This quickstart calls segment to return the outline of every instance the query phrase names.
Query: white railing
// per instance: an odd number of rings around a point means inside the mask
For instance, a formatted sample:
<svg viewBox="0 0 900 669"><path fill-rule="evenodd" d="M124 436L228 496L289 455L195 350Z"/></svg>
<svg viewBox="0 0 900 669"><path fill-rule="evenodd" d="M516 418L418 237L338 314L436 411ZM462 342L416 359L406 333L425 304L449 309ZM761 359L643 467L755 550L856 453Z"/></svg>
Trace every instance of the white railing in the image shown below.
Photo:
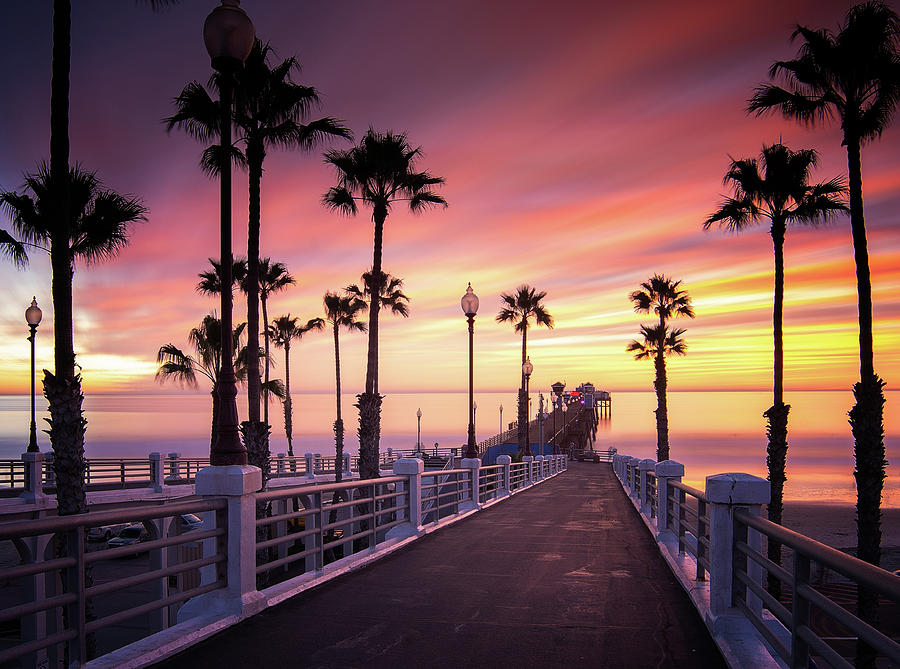
<svg viewBox="0 0 900 669"><path fill-rule="evenodd" d="M375 479L290 485L261 491L261 470L249 466L209 467L196 476L196 499L69 516L0 523L0 541L19 553L20 565L3 569L4 586L0 600L0 622L18 621L18 632L5 635L0 646L0 666L15 661L24 667L58 666L67 657L69 667L81 666L92 657L103 656L104 666L145 666L308 588L346 572L348 568L379 557L566 470L566 456L547 456L513 464L503 455L496 466L482 467L477 459L462 460L462 467L425 472L422 459L403 458L394 462L392 474ZM143 528L139 542L129 546L91 550L86 543L86 529L138 522ZM189 512L204 517L200 528L184 525L180 516ZM128 556L140 557L133 565L111 561ZM118 626L129 620L127 635Z"/></svg>
<svg viewBox="0 0 900 669"><path fill-rule="evenodd" d="M683 484L684 466L674 461L657 462L617 454L613 459L613 469L647 526L655 533L661 552L692 598L718 644L728 653L730 641L737 634L745 638L741 652L747 653L747 639L756 638L756 650L773 664L781 661L799 669L810 666L853 667L853 657L861 648L874 667L876 655L900 665L900 644L829 597L828 585L812 583L811 573L833 571L875 596L900 603L900 577L760 517L761 507L769 501L769 482L747 474L719 474L706 477L705 492ZM763 536L792 550L792 567L788 568L770 561L760 549ZM790 609L764 586L769 575L776 577L791 596Z"/></svg>

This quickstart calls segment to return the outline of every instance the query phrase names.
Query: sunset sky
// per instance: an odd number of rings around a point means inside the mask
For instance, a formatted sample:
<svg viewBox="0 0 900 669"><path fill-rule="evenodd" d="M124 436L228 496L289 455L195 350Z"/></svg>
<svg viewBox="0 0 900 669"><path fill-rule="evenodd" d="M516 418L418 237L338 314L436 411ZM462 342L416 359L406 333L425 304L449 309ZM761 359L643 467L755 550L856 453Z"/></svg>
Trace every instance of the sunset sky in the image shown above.
<svg viewBox="0 0 900 669"><path fill-rule="evenodd" d="M792 148L816 148L822 155L815 182L847 173L837 125L807 129L776 116L757 118L745 114L746 100L774 60L793 58L792 25L837 27L850 4L845 0L762 0L754 3L461 0L440 3L411 0L311 2L244 0L242 6L281 60L294 54L304 66L296 81L317 87L323 101L318 113L343 119L359 138L367 128L402 131L425 152L419 167L444 177L448 208L414 216L396 207L385 224L384 268L405 280L410 319L382 318L380 387L383 393L466 388L467 330L459 302L469 280L482 302L476 322L476 384L480 390L507 390L519 382L520 336L494 321L502 293L524 282L545 290L556 328L529 332L533 388L590 380L607 390L651 389L652 364L634 361L624 348L648 319L633 312L627 295L655 271L680 279L693 298L697 319L686 323L689 355L669 364L671 389L766 389L771 383L772 242L764 225L738 237L700 227L727 191L721 182L731 157L749 157L779 139ZM190 80L206 81L212 71L200 36L203 19L216 4L213 0L188 0L157 14L140 2L91 0L72 3L71 159L97 172L109 187L141 197L149 209L149 221L135 228L131 245L114 261L75 271L76 349L86 392L157 391L155 355L162 343L187 347L187 332L218 305L194 290L198 273L218 251L218 186L196 166L202 146L179 131L167 134L160 120L173 112L172 100ZM323 294L355 282L372 261L372 227L367 210L350 220L320 206L321 195L335 182L319 151L310 154L272 150L266 160L262 189L262 253L286 264L299 284L271 300L269 315L319 316ZM847 217L821 229L790 229L786 242L785 385L795 389L847 389L858 376L855 276ZM0 189L14 190L49 152L51 1L7 0L0 9L0 91ZM900 374L900 122L863 150L864 194L874 294L876 369L893 388ZM28 391L28 343L23 313L34 294L46 316L38 332L37 365L53 368L49 261L38 253L24 272L0 260L0 394ZM332 339L314 332L291 350L294 390L327 391L333 387ZM356 393L363 388L365 336L349 333L342 338L345 390ZM246 174L234 178L235 254L246 253ZM246 308L237 301L235 319L244 321Z"/></svg>

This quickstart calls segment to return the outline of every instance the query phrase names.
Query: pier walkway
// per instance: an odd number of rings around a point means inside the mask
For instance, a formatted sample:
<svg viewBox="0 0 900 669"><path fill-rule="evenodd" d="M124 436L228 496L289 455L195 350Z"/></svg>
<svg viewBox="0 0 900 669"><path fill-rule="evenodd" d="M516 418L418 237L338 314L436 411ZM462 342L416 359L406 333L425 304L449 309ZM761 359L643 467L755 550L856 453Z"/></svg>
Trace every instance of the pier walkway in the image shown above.
<svg viewBox="0 0 900 669"><path fill-rule="evenodd" d="M433 533L366 567L287 600L155 666L168 669L215 666L232 667L548 667L724 667L724 663L697 612L661 556L660 551L608 465L571 462L566 473L439 532Z"/></svg>

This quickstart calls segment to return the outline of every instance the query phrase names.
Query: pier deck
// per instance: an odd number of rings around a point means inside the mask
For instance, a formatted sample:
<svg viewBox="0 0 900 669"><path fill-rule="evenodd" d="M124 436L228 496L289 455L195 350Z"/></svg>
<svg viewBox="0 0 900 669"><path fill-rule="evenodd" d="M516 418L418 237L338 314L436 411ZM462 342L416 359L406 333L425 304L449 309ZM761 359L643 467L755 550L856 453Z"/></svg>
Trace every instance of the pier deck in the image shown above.
<svg viewBox="0 0 900 669"><path fill-rule="evenodd" d="M275 606L156 666L170 669L221 666L290 667L568 667L575 669L590 667L726 666L701 620L663 560L658 549L607 464L571 463L568 472L457 524L426 537L384 559Z"/></svg>

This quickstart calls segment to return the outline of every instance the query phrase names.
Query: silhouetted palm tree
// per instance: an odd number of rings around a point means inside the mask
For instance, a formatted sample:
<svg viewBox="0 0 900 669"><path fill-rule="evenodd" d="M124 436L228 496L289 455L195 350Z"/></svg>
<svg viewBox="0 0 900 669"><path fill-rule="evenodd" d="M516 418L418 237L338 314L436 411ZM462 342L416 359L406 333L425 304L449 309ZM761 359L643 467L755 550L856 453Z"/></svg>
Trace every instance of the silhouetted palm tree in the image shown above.
<svg viewBox="0 0 900 669"><path fill-rule="evenodd" d="M366 309L366 303L361 299L351 294L340 294L326 291L323 300L326 317L326 321L332 325L333 331L335 360L336 404L336 419L334 423L335 443L335 481L341 481L343 468L343 445L344 427L342 418L341 397L341 383L339 333L341 327L354 331L364 332L366 327L364 322L356 320L358 314Z"/></svg>
<svg viewBox="0 0 900 669"><path fill-rule="evenodd" d="M377 282L380 288L380 295L378 300L379 310L389 309L392 315L405 317L409 316L408 304L409 298L402 292L403 280L388 273L382 272L382 279ZM375 285L372 279L372 272L365 272L361 277L361 287L355 284L348 285L345 290L349 294L361 300L367 305L371 306L371 286ZM376 365L375 374L375 387L378 388L378 369Z"/></svg>
<svg viewBox="0 0 900 669"><path fill-rule="evenodd" d="M374 226L374 248L371 278L382 279L382 245L384 224L393 203L404 200L412 213L420 212L431 206L446 205L445 199L433 191L432 187L443 183L443 179L424 172L416 172L416 163L422 149L410 147L405 134L379 133L370 128L357 146L345 151L332 150L325 154L325 161L334 166L337 172L338 185L331 188L322 198L325 206L348 215L356 215L359 201L371 207ZM365 478L377 477L380 427L381 396L378 391L378 315L380 310L377 297L370 304L368 328L369 332L365 391L358 396L360 419L359 437L360 445L360 477ZM380 294L380 286L368 290L376 296Z"/></svg>
<svg viewBox="0 0 900 669"><path fill-rule="evenodd" d="M547 293L524 284L517 287L516 292L509 294L501 293L501 301L504 306L497 315L495 320L499 323L510 322L514 323L514 331L522 333L522 366L527 358L527 333L532 317L537 326L553 327L553 318L546 310L542 302ZM518 431L519 453L526 455L531 455L528 433L526 377L523 369L520 366L521 380L518 399Z"/></svg>
<svg viewBox="0 0 900 669"><path fill-rule="evenodd" d="M213 269L204 271L197 274L200 280L195 289L202 294L207 295L220 295L222 282L221 276L222 274L220 262L212 258L208 258ZM235 287L240 286L245 281L247 270L247 260L241 257L233 259L232 268L232 293Z"/></svg>
<svg viewBox="0 0 900 669"><path fill-rule="evenodd" d="M641 284L641 289L631 293L630 298L637 313L656 313L659 318L659 328L653 331L660 337L667 335L666 325L669 319L675 317L683 317L694 318L694 314L687 291L680 289L681 281L674 281L663 275L654 274L649 280ZM668 424L666 387L667 383L665 365L665 347L662 341L657 346L655 363L657 370L655 384L658 402L656 413L657 437L657 461L669 460Z"/></svg>
<svg viewBox="0 0 900 669"><path fill-rule="evenodd" d="M296 283L295 279L287 270L283 263L277 262L273 263L269 257L260 258L259 269L259 294L263 318L264 348L266 355L266 361L270 360L269 355L270 349L269 345L270 337L267 310L268 299L271 294L279 292ZM268 361L265 366L265 376L263 386L264 412L263 421L268 424L269 393L265 389L270 380L270 365Z"/></svg>
<svg viewBox="0 0 900 669"><path fill-rule="evenodd" d="M85 420L82 415L82 397L79 375L75 375L72 287L76 259L91 264L114 257L128 243L131 223L145 220L146 209L139 200L105 189L94 172L86 171L76 165L66 175L65 191L68 196L67 219L61 219L58 200L60 188L54 181L48 166L42 163L37 172L26 176L24 192L0 192L0 204L10 217L13 228L20 241L47 250L51 257L54 334L55 374L45 370L44 387L51 415L49 435L54 452L54 469L57 479L57 503L60 516L87 512L86 498L83 485Z"/></svg>
<svg viewBox="0 0 900 669"><path fill-rule="evenodd" d="M657 395L658 407L656 412L658 437L661 429L665 430L664 437L666 448L666 458L660 457L658 449L658 460L668 460L668 454L667 391L667 374L664 359L673 355L686 355L687 346L682 336L686 330L679 328L669 329L666 324L651 325L641 325L641 339L632 341L625 350L634 353L635 360L653 359L655 370L654 387Z"/></svg>
<svg viewBox="0 0 900 669"><path fill-rule="evenodd" d="M759 158L733 160L723 182L732 187L734 196L726 199L717 211L710 215L703 224L707 230L715 223L733 232L741 232L750 226L769 221L775 256L773 326L774 356L773 405L764 413L768 423L767 463L771 492L770 502L767 506L768 519L781 525L787 449L787 421L790 408L783 400L783 350L784 242L788 223L818 224L836 212L847 210L838 197L846 191L840 178L814 185L808 183L811 169L817 164L818 156L814 150L793 151L781 144L763 147ZM768 558L780 565L781 546L778 542L768 541ZM770 574L770 590L780 591L780 579Z"/></svg>
<svg viewBox="0 0 900 669"><path fill-rule="evenodd" d="M336 120L328 117L303 123L311 108L318 104L318 93L314 88L297 84L292 79L292 73L300 67L293 56L274 66L268 62L272 49L268 44L256 40L243 69L237 73L234 100L234 122L239 136L233 151L233 159L240 165L247 167L249 176L248 270L246 280L249 363L248 376L248 421L240 427L248 450L268 452L268 425L260 422L260 389L258 349L259 335L259 280L261 201L261 186L264 158L271 147L313 149L329 137L350 137L349 131ZM175 100L176 114L166 120L169 129L178 126L202 141L212 140L218 133L218 102L214 102L201 84L192 81ZM215 174L224 162L217 147L213 144L204 151L201 164L208 173ZM213 85L218 88L219 74L212 77ZM238 146L241 142L245 145L242 152Z"/></svg>
<svg viewBox="0 0 900 669"><path fill-rule="evenodd" d="M781 78L786 87L766 83L756 88L748 104L748 111L760 114L778 110L787 118L811 125L837 117L841 122L842 144L847 147L848 163L850 218L857 278L860 363L860 380L854 387L856 404L849 412L855 447L857 492L858 557L873 564L879 564L881 552L881 501L886 467L883 424L884 382L874 371L871 282L864 217L861 166L861 148L863 144L879 137L892 120L900 95L900 17L883 1L869 1L851 7L837 34L827 29L815 30L798 24L791 38L803 41L795 60L774 62L769 72L771 79ZM864 592L860 599L861 613L866 620L874 620L878 602L874 594ZM862 648L865 663L874 664L874 655Z"/></svg>
<svg viewBox="0 0 900 669"><path fill-rule="evenodd" d="M215 432L219 410L219 399L216 389L221 362L221 323L214 315L206 315L198 326L190 331L188 339L195 352L193 356L185 353L172 343L160 347L157 356L158 369L155 378L160 382L171 381L197 388L197 374L202 375L212 382L212 418L211 447L215 440ZM235 374L240 382L246 378L246 367L241 363L246 360L245 352L242 356L241 336L247 324L241 323L233 331L233 343Z"/></svg>
<svg viewBox="0 0 900 669"><path fill-rule="evenodd" d="M292 402L290 392L290 347L292 341L301 339L304 334L312 330L319 330L323 329L325 322L322 318L309 319L305 325L299 325L299 319L288 314L274 319L272 325L267 328L274 344L285 351L285 389L283 406L284 410L284 423L289 456L293 456L292 441Z"/></svg>

